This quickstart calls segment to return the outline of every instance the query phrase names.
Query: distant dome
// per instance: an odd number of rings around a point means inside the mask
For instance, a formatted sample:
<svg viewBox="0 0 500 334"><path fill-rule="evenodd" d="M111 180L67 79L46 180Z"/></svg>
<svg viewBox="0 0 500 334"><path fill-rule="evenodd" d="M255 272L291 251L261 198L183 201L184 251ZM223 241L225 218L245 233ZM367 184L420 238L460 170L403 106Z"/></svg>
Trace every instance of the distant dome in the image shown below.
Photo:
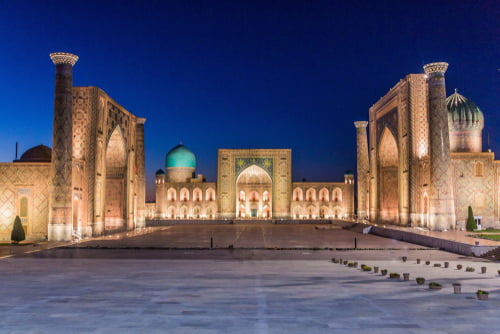
<svg viewBox="0 0 500 334"><path fill-rule="evenodd" d="M158 169L155 174L156 175L165 175L165 173L162 169Z"/></svg>
<svg viewBox="0 0 500 334"><path fill-rule="evenodd" d="M180 144L173 148L167 153L166 158L166 168L179 167L187 167L196 168L196 159L194 153L185 146Z"/></svg>
<svg viewBox="0 0 500 334"><path fill-rule="evenodd" d="M477 128L482 129L484 124L484 119L483 114L479 108L473 102L457 92L456 88L455 93L449 96L446 100L446 104L448 112L448 117L454 129L472 129Z"/></svg>
<svg viewBox="0 0 500 334"><path fill-rule="evenodd" d="M24 152L19 160L16 161L20 162L51 162L51 148L48 147L44 145L40 145L33 147Z"/></svg>

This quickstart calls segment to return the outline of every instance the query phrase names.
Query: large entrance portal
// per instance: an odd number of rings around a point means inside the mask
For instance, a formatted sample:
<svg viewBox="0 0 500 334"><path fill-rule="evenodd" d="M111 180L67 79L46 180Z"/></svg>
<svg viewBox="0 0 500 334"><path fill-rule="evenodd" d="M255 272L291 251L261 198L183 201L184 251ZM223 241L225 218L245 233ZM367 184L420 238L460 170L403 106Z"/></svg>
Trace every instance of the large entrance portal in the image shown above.
<svg viewBox="0 0 500 334"><path fill-rule="evenodd" d="M126 196L126 158L125 143L120 128L116 127L110 138L106 151L106 180L105 203L105 230L115 230L125 228Z"/></svg>
<svg viewBox="0 0 500 334"><path fill-rule="evenodd" d="M397 223L399 222L399 198L398 175L398 149L396 141L393 135L389 129L385 127L379 146L379 154L380 172L379 176L380 184L380 217L382 221Z"/></svg>
<svg viewBox="0 0 500 334"><path fill-rule="evenodd" d="M271 196L272 192L272 180L268 173L263 169L255 165L251 165L251 166L242 171L238 177L236 183L236 191L237 195L236 206L236 213L238 218L245 218L249 219L256 218L271 218L272 206Z"/></svg>

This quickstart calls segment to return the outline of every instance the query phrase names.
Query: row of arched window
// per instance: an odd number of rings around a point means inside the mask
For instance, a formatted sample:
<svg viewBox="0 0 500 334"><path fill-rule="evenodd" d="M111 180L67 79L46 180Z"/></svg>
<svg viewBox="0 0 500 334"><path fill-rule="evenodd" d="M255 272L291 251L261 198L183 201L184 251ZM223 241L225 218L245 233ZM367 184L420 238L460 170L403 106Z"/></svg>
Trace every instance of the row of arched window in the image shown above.
<svg viewBox="0 0 500 334"><path fill-rule="evenodd" d="M211 207L203 208L197 206L193 208L189 208L185 206L183 206L179 209L173 206L168 207L164 218L171 219L214 219L216 214L216 209Z"/></svg>
<svg viewBox="0 0 500 334"><path fill-rule="evenodd" d="M267 202L270 200L270 196L269 191L264 191L261 195L260 193L256 191L252 191L248 192L248 194L243 190L242 189L239 193L239 197L238 198L240 202L246 202L244 201L254 202L258 202L262 199L262 202Z"/></svg>
<svg viewBox="0 0 500 334"><path fill-rule="evenodd" d="M318 193L317 193L316 189L312 188L307 189L305 193L305 198L304 193L301 188L295 188L293 191L292 201L317 201L326 202L330 201L341 202L342 200L342 190L339 188L335 188L332 192L330 198L330 193L328 189L324 188L320 189Z"/></svg>
<svg viewBox="0 0 500 334"><path fill-rule="evenodd" d="M186 188L182 188L179 192L174 188L169 188L167 191L167 201L178 201L176 200L185 201L191 201L189 200L196 201L215 201L216 195L214 188L209 188L205 191L205 195L200 188L196 188L191 192Z"/></svg>

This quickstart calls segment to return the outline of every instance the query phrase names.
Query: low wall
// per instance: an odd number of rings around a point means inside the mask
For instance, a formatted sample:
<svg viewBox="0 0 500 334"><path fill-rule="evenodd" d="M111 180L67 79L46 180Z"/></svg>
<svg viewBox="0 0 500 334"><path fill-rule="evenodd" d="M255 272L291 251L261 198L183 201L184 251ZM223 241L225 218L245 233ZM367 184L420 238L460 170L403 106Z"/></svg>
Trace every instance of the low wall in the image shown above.
<svg viewBox="0 0 500 334"><path fill-rule="evenodd" d="M212 224L310 224L314 225L325 224L346 223L346 221L326 220L302 219L298 220L284 219L254 220L234 219L217 219L213 220L187 219L178 220L166 219L153 219L151 220L146 220L146 226L149 227L160 226L183 225L195 224L199 225Z"/></svg>
<svg viewBox="0 0 500 334"><path fill-rule="evenodd" d="M433 248L436 248L455 253L468 256L477 256L473 250L473 248L483 248L480 246L474 246L469 244L433 237L400 230L395 230L373 226L370 231L370 233L375 235L407 242L421 245Z"/></svg>

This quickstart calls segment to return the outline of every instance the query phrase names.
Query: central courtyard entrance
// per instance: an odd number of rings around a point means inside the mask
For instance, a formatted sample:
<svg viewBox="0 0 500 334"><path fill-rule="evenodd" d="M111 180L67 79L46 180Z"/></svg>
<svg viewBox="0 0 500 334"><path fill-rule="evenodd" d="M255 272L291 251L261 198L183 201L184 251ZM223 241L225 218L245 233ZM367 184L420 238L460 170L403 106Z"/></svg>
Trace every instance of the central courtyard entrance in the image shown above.
<svg viewBox="0 0 500 334"><path fill-rule="evenodd" d="M271 218L272 208L272 180L268 173L263 169L255 165L251 165L251 166L242 171L238 177L236 183L236 189L237 197L236 206L237 218Z"/></svg>

